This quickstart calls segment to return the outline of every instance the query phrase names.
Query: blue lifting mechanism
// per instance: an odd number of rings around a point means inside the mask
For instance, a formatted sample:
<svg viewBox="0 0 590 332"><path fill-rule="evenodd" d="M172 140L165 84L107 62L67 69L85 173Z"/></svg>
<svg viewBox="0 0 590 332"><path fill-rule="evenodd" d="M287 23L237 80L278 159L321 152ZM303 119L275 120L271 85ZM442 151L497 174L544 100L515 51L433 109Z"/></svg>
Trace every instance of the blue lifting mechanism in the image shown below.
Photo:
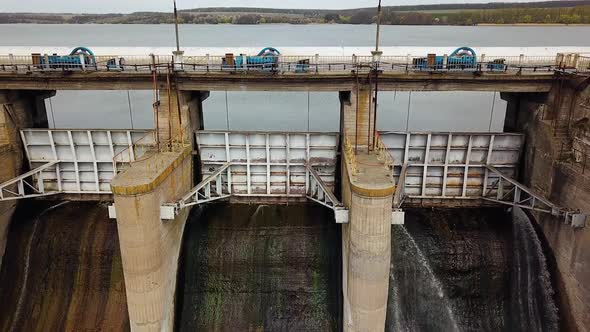
<svg viewBox="0 0 590 332"><path fill-rule="evenodd" d="M481 64L478 64L476 51L469 47L461 47L456 49L453 53L446 57L446 64L445 61L445 56L439 56L435 54L430 54L425 58L417 58L413 60L414 68L418 70L440 70L444 69L457 70L481 70ZM493 61L486 64L486 69L490 71L504 71L508 68L505 63L505 59L494 59Z"/></svg>
<svg viewBox="0 0 590 332"><path fill-rule="evenodd" d="M417 58L413 60L414 67L419 70L453 69L477 69L477 56L475 51L469 47L460 47L448 56L446 58L446 68L445 65L445 56L438 56L435 54L430 54L425 58Z"/></svg>
<svg viewBox="0 0 590 332"><path fill-rule="evenodd" d="M279 57L281 54L278 50L272 47L266 47L259 52L256 56L247 56L242 54L234 58L234 55L230 53L226 54L222 61L223 68L241 69L264 70L269 70L273 71L277 69L279 61Z"/></svg>
<svg viewBox="0 0 590 332"><path fill-rule="evenodd" d="M59 55L55 54L42 56L38 53L32 54L33 60L33 64L40 68L55 69L57 68L62 69L79 69L87 67L96 67L96 60L94 54L90 49L83 47L77 47L71 51L69 55Z"/></svg>

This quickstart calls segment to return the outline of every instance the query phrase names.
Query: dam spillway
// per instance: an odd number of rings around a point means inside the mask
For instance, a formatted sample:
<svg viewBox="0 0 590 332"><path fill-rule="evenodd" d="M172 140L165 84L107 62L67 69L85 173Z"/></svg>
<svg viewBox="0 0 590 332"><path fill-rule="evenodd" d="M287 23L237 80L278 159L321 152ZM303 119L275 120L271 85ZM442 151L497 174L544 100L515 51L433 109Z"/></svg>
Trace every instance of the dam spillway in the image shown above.
<svg viewBox="0 0 590 332"><path fill-rule="evenodd" d="M1 304L0 329L4 331L39 331L56 330L65 331L98 330L123 331L130 329L122 266L116 224L108 219L102 204L72 202L43 204L29 204L21 206L15 216L0 275L0 293L3 300Z"/></svg>
<svg viewBox="0 0 590 332"><path fill-rule="evenodd" d="M273 206L259 205L237 205L229 208L217 204L206 208L200 215L193 213L187 224L182 252L177 301L178 313L176 328L180 331L198 330L217 331L254 330L278 331L285 330L314 331L336 331L341 329L341 288L340 273L341 249L337 244L340 238L339 227L331 221L332 216L323 209L313 205Z"/></svg>
<svg viewBox="0 0 590 332"><path fill-rule="evenodd" d="M325 210L313 205L283 206L239 205L229 208L217 203L201 211L195 210L189 218L183 244L179 270L176 331L198 330L219 331L263 329L276 330L337 331L341 329L340 260L341 248L332 244L340 238L338 227ZM392 228L392 262L386 331L435 331L450 328L464 331L491 330L527 330L532 326L544 330L555 330L555 321L537 309L554 311L553 297L543 298L538 287L545 287L544 291L553 292L553 287L534 279L518 277L518 273L537 275L548 271L540 269L536 262L546 260L536 249L531 252L524 247L534 248L536 239L526 230L532 227L513 225L510 215L504 209L463 209L409 210L406 225ZM11 233L15 241L10 243L0 278L0 292L7 300L3 305L2 329L8 331L57 329L78 331L80 326L102 330L124 331L128 329L120 256L117 249L116 232L113 228L99 229L100 224L107 225L104 209L92 204L69 203L59 206L39 217L33 214L27 223L21 211L16 217L22 222ZM88 230L76 217L82 210L96 223ZM108 246L100 245L91 234L103 234L111 239ZM536 309L531 317L526 296L534 296ZM83 313L75 310L90 300ZM46 297L48 290L62 301ZM9 280L26 280L27 286ZM517 256L528 257L519 264ZM63 237L80 241L60 241ZM52 265L37 263L44 260ZM523 321L534 325L523 326Z"/></svg>

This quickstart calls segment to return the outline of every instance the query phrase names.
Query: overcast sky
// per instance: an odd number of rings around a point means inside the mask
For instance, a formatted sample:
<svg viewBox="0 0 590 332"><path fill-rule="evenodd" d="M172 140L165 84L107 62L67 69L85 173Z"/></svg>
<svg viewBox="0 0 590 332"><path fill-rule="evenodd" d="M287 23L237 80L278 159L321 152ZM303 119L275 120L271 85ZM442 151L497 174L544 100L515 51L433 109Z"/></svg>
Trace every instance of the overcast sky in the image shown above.
<svg viewBox="0 0 590 332"><path fill-rule="evenodd" d="M137 11L170 11L173 0L96 0L92 1L82 0L0 0L0 12L62 12L85 13L125 13ZM278 1L274 0L189 0L177 0L178 7L182 9L205 7L256 7L279 8L303 8L336 9L367 7L376 6L379 0L299 0L295 1L289 0ZM384 5L432 4L441 3L522 2L528 2L524 0L443 0L383 0Z"/></svg>

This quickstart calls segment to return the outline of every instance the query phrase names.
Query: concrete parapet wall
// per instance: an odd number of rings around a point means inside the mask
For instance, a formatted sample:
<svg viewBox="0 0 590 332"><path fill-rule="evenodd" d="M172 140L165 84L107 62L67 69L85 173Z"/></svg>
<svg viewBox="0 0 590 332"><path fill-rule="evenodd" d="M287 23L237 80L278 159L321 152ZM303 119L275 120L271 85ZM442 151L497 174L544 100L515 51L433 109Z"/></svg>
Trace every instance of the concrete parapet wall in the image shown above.
<svg viewBox="0 0 590 332"><path fill-rule="evenodd" d="M385 167L378 162L375 155L366 155L360 158L365 163L356 175L351 175L351 170L345 157L342 166L342 196L344 205L350 209L350 218L349 223L342 226L343 274L344 320L343 325L345 331L383 331L385 327L388 294L391 250L391 234L392 204L394 189L393 179Z"/></svg>
<svg viewBox="0 0 590 332"><path fill-rule="evenodd" d="M128 304L131 331L172 331L174 324L174 302L179 253L185 224L189 210L182 211L175 220L165 221L160 220L160 207L163 203L175 201L191 188L193 179L191 148L187 148L180 152L162 152L146 160L134 164L127 170L116 177L111 184L115 197L115 205Z"/></svg>

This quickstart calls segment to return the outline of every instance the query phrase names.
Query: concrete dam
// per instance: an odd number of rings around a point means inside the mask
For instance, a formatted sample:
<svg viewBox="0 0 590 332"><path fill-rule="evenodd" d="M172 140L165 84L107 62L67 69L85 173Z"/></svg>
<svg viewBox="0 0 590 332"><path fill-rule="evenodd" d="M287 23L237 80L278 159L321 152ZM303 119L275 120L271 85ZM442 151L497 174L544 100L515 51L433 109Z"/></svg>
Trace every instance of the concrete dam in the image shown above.
<svg viewBox="0 0 590 332"><path fill-rule="evenodd" d="M590 330L590 290L584 282L590 275L588 251L590 116L590 58L578 53L560 53L547 56L477 56L472 58L428 55L308 56L268 55L264 57L193 55L100 56L83 52L61 60L42 54L0 56L0 83L2 162L0 192L2 249L0 330L249 331L363 331ZM51 99L66 91L148 91L153 124L150 128L51 128ZM489 131L411 130L408 124L420 98L428 99L439 93L490 92ZM308 130L231 130L229 108L247 115L255 108L247 95L263 92L270 95L289 92L303 96L303 101L277 99L296 108L306 108ZM405 131L379 130L389 117L380 107L395 93L405 105ZM310 109L338 114L334 131L311 130ZM206 116L226 111L226 130L206 128ZM494 120L498 105L505 105L504 118ZM270 99L265 107L281 108ZM495 120L502 130L492 130Z"/></svg>

